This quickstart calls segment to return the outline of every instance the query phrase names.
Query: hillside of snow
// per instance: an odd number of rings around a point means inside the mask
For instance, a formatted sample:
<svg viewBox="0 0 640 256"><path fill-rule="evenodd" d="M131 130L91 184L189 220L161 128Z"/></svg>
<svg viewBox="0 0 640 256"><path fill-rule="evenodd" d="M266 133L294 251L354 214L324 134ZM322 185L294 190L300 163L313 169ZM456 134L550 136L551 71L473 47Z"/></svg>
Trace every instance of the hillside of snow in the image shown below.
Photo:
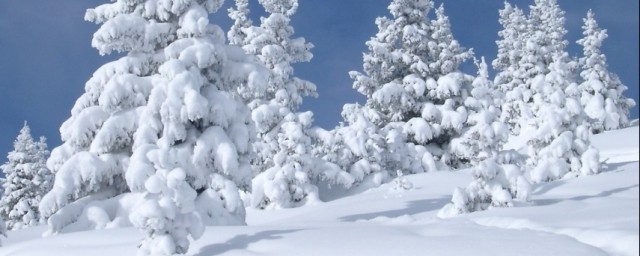
<svg viewBox="0 0 640 256"><path fill-rule="evenodd" d="M222 255L276 255L280 256L319 255L581 255L619 255L630 256L639 254L639 166L638 125L627 129L608 132L594 137L593 142L601 151L601 160L606 162L605 172L595 176L561 180L534 186L531 202L511 208L493 209L449 219L435 217L439 209L449 201L454 187L467 185L471 179L469 171L437 172L406 176L414 188L407 191L396 191L390 183L375 189L327 202L294 209L264 211L248 209L247 226L208 227L204 236L191 244L189 255L199 256ZM135 255L136 246L142 236L134 227L70 233L42 238L45 227L36 227L23 230L9 232L9 238L2 238L1 256L27 256L56 255L74 256L95 255Z"/></svg>

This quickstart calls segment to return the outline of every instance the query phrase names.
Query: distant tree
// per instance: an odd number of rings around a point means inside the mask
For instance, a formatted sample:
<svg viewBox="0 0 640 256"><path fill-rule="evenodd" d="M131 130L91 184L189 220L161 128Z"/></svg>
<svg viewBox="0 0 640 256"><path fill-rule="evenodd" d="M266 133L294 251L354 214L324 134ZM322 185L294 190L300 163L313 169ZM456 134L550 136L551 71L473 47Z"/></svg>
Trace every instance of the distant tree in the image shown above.
<svg viewBox="0 0 640 256"><path fill-rule="evenodd" d="M623 85L618 76L608 71L606 57L601 51L602 42L607 38L607 31L603 29L599 28L593 12L590 9L585 19L584 17L583 34L583 38L576 42L583 46L583 56L579 61L582 70L580 74L583 81L579 86L581 94L581 101L589 118L591 129L594 133L599 133L603 131L623 128L629 126L629 109L635 106L635 102L631 99L625 97L623 94L627 87Z"/></svg>
<svg viewBox="0 0 640 256"><path fill-rule="evenodd" d="M497 73L494 80L495 87L505 96L501 103L501 120L509 125L509 129L512 134L519 134L521 118L522 113L527 114L525 98L528 100L529 95L528 90L522 86L523 82L518 74L520 67L519 63L522 61L528 26L528 21L526 16L522 10L505 1L505 5L503 9L499 11L500 15L499 23L504 27L498 33L500 40L496 41L498 48L498 53L492 64Z"/></svg>
<svg viewBox="0 0 640 256"><path fill-rule="evenodd" d="M364 54L364 73L354 72L349 73L354 80L353 87L367 97L366 107L377 113L370 120L385 137L386 143L384 149L383 168L391 171L400 170L406 173L415 173L465 165L468 160L453 158L448 148L451 139L458 135L465 125L467 118L467 111L463 104L471 88L472 77L458 71L459 64L472 56L471 50L467 51L453 38L448 18L445 14L443 5L435 10L435 20L430 20L428 16L433 7L433 1L415 0L393 0L389 6L393 19L382 17L375 19L379 32L366 43L370 51Z"/></svg>
<svg viewBox="0 0 640 256"><path fill-rule="evenodd" d="M6 227L10 230L15 230L40 224L45 222L38 209L38 206L43 197L51 188L53 184L53 175L47 167L45 163L49 153L44 136L38 142L34 141L31 135L29 126L25 123L14 143L14 150L8 153L8 162L1 166L5 178L1 180L4 193L0 202L0 218L6 222Z"/></svg>

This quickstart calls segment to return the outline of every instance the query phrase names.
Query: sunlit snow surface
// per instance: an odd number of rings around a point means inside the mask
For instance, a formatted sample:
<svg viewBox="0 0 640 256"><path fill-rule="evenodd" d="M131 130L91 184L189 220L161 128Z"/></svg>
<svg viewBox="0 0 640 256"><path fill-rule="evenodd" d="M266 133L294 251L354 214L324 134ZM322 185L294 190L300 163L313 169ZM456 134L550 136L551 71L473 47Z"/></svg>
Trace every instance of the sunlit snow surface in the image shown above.
<svg viewBox="0 0 640 256"><path fill-rule="evenodd" d="M534 186L531 202L504 209L493 209L450 219L436 218L437 211L448 202L455 186L466 186L471 179L469 170L430 173L406 176L414 189L400 192L392 189L392 183L379 188L327 202L296 209L264 211L248 210L247 226L209 227L201 239L192 243L189 255L199 256L220 255L271 255L275 256L324 255L566 255L638 255L639 225L638 126L609 132L593 137L593 143L602 150L601 159L607 163L605 173L594 176L562 180ZM24 230L9 232L9 238L3 238L0 255L63 255L67 256L102 255L134 255L138 241L143 236L132 228L128 228L69 233L41 239L44 226Z"/></svg>

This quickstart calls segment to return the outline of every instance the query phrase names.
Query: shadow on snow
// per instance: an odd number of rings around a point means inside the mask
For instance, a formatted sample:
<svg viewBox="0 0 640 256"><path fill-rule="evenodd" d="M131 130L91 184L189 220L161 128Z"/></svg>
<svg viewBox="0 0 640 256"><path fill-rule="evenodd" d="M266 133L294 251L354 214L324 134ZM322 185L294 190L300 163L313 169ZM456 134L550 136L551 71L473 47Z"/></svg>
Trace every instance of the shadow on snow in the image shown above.
<svg viewBox="0 0 640 256"><path fill-rule="evenodd" d="M284 234L296 232L302 229L293 229L291 230L276 230L262 231L252 235L248 235L244 234L238 235L225 242L221 244L211 244L203 247L193 256L208 256L219 255L228 251L246 249L253 243L262 241L282 239Z"/></svg>
<svg viewBox="0 0 640 256"><path fill-rule="evenodd" d="M373 219L379 217L383 217L392 218L399 217L405 215L410 215L441 209L445 205L450 202L450 196L433 199L416 200L408 202L406 207L403 209L391 210L378 212L358 214L340 217L339 220L345 222L353 222L359 220L368 220Z"/></svg>

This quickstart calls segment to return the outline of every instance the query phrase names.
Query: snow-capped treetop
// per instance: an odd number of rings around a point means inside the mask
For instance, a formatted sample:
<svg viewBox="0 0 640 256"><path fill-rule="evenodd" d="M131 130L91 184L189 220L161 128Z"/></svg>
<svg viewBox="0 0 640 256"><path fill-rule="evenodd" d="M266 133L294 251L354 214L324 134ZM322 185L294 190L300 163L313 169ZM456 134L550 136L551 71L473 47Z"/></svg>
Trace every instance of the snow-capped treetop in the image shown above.
<svg viewBox="0 0 640 256"><path fill-rule="evenodd" d="M538 47L542 48L540 56L543 58L542 62L548 65L554 60L552 59L556 54L565 53L565 49L569 42L565 38L567 31L564 26L565 22L565 12L561 9L556 0L535 0L534 5L530 6L529 22L530 30L533 34L533 36L539 37L537 43ZM543 35L535 35L539 33Z"/></svg>
<svg viewBox="0 0 640 256"><path fill-rule="evenodd" d="M436 43L436 45L428 44L429 48L429 53L432 57L433 62L428 64L433 75L431 76L437 77L457 71L460 65L465 61L469 59L473 56L473 50L471 49L465 50L453 36L449 19L445 13L444 4L442 4L435 10L436 18L433 22L432 20L433 29L431 37Z"/></svg>
<svg viewBox="0 0 640 256"><path fill-rule="evenodd" d="M234 22L227 33L228 39L231 45L236 45L241 46L245 45L245 41L247 37L247 33L245 30L251 27L253 23L249 16L250 11L249 6L248 0L235 0L235 8L229 8L228 10L229 16Z"/></svg>
<svg viewBox="0 0 640 256"><path fill-rule="evenodd" d="M523 38L527 30L527 19L523 11L519 8L505 1L505 7L499 11L500 16L499 21L503 28L498 34L501 39L496 41L498 48L497 58L492 61L493 68L499 71L506 71L510 68L513 70L517 69L517 65L522 57ZM501 79L496 78L497 81L501 81Z"/></svg>
<svg viewBox="0 0 640 256"><path fill-rule="evenodd" d="M277 13L278 14L282 14L289 17L296 13L298 8L298 0L259 0L260 4L264 7L267 12L273 14Z"/></svg>
<svg viewBox="0 0 640 256"><path fill-rule="evenodd" d="M583 56L579 61L582 70L580 76L584 82L578 87L582 93L581 98L581 102L585 107L585 111L590 118L591 129L596 133L606 130L610 130L625 127L629 125L628 114L629 116L629 109L635 106L635 102L631 99L625 97L622 93L628 89L620 80L618 76L608 71L606 57L601 51L602 42L608 37L606 30L599 28L593 12L590 9L585 19L584 17L583 34L583 38L577 41L578 44L583 46Z"/></svg>

